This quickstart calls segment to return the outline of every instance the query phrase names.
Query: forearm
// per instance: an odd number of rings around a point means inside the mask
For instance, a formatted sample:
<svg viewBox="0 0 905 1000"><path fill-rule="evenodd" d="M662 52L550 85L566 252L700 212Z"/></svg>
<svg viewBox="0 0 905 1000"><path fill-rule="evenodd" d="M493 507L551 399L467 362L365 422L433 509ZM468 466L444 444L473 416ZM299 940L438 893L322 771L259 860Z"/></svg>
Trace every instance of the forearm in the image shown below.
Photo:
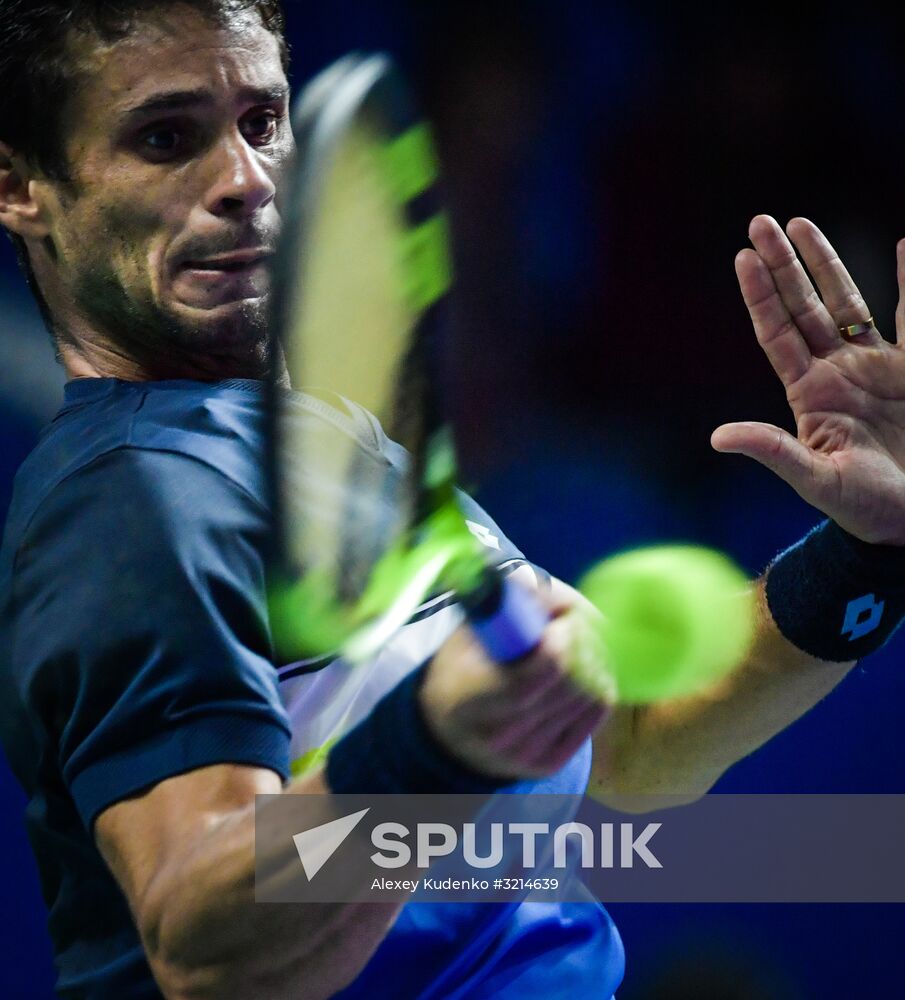
<svg viewBox="0 0 905 1000"><path fill-rule="evenodd" d="M255 902L255 804L224 817L198 840L174 868L163 869L147 890L143 939L153 970L169 1000L287 997L287 984L293 984L293 995L310 1000L328 997L353 980L393 924L401 903L328 903L280 904ZM276 855L265 860L277 879L289 881L299 876L299 858L289 837ZM319 771L288 784L283 794L328 793L323 772Z"/></svg>
<svg viewBox="0 0 905 1000"><path fill-rule="evenodd" d="M810 656L789 643L776 628L766 603L763 579L755 584L757 592L757 622L754 642L745 662L728 677L703 694L648 706L617 708L609 724L595 735L593 767L587 792L606 804L627 808L644 809L644 798L632 803L632 797L669 795L690 801L705 793L731 765L748 755L814 706L841 681L853 664L830 663Z"/></svg>
<svg viewBox="0 0 905 1000"><path fill-rule="evenodd" d="M136 805L117 805L99 818L106 858L132 903L154 973L170 1000L241 997L329 997L356 977L391 926L402 904L265 905L255 902L255 853L261 887L284 889L302 874L292 838L272 839L260 832L256 851L254 794L281 791L276 775L270 770L253 785L240 785L240 798L231 800L210 786L204 770L171 780L190 783L174 798L161 791L164 817L149 799L169 783L163 782ZM521 778L554 774L598 726L605 711L604 703L576 691L560 660L572 632L568 618L559 615L550 622L538 647L525 657L518 671L505 671L491 660L468 627L450 636L425 667L412 671L378 702L370 713L331 747L324 770L294 781L281 795L311 793L319 813L311 827L336 819L337 797L330 794L433 793L487 795ZM147 823L161 825L167 833L149 837L147 849L136 851L136 808ZM571 724L561 728L544 725L557 710L570 713ZM217 804L232 800L236 805L211 812L204 795ZM269 808L285 804L279 801L259 805L258 818ZM162 856L159 870L148 860Z"/></svg>

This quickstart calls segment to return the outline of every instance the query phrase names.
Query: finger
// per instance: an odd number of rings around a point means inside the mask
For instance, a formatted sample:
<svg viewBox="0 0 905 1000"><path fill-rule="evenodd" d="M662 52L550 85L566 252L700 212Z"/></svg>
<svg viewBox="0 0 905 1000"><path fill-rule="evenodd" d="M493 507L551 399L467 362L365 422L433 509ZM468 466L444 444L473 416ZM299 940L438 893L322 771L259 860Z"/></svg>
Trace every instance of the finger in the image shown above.
<svg viewBox="0 0 905 1000"><path fill-rule="evenodd" d="M721 425L712 434L711 443L715 450L722 453L742 454L759 462L783 479L807 502L819 507L824 502L834 475L832 459L811 450L786 431L773 425L757 422L738 422Z"/></svg>
<svg viewBox="0 0 905 1000"><path fill-rule="evenodd" d="M896 252L897 256L897 280L899 292L899 296L895 315L897 344L901 346L905 343L905 239L901 239L897 244Z"/></svg>
<svg viewBox="0 0 905 1000"><path fill-rule="evenodd" d="M511 707L522 713L536 713L539 707L544 709L574 692L574 686L565 667L567 661L568 635L560 625L560 618L549 622L539 645L518 663L496 664L497 686L488 693L486 703L477 709L489 717L507 714ZM500 691L506 692L506 698L501 700L498 696Z"/></svg>
<svg viewBox="0 0 905 1000"><path fill-rule="evenodd" d="M736 272L743 298L752 321L757 339L777 375L787 388L804 375L811 363L812 357L810 349L792 320L778 292L769 268L754 250L747 249L740 252L735 259Z"/></svg>
<svg viewBox="0 0 905 1000"><path fill-rule="evenodd" d="M518 752L520 747L524 747L524 754L532 754L532 759L543 756L544 750L565 727L570 727L578 717L583 716L590 708L599 709L604 708L603 704L580 692L576 692L574 687L561 690L545 704L528 713L523 713L513 718L511 714L500 719L497 731L490 741L494 751L501 753Z"/></svg>
<svg viewBox="0 0 905 1000"><path fill-rule="evenodd" d="M596 703L577 710L568 719L562 718L551 731L544 734L537 742L538 750L529 760L529 764L533 766L559 769L572 757L588 737L605 723L611 711L609 706Z"/></svg>
<svg viewBox="0 0 905 1000"><path fill-rule="evenodd" d="M783 303L812 353L821 356L842 345L842 339L837 325L815 290L791 243L776 221L771 216L761 215L753 219L749 228L749 236L755 249L768 267Z"/></svg>
<svg viewBox="0 0 905 1000"><path fill-rule="evenodd" d="M610 709L595 705L586 710L561 729L544 755L537 763L557 771L564 767L575 755L582 743L605 724L610 715Z"/></svg>
<svg viewBox="0 0 905 1000"><path fill-rule="evenodd" d="M810 221L800 217L789 221L787 232L814 279L825 307L837 328L872 321L871 313L857 286L831 244L820 230ZM852 338L856 343L877 345L882 342L882 337L874 327L868 332Z"/></svg>
<svg viewBox="0 0 905 1000"><path fill-rule="evenodd" d="M499 667L504 682L509 689L513 706L522 712L532 712L537 705L546 703L563 684L564 674L558 664L544 657L540 664L533 660L524 664L508 664Z"/></svg>

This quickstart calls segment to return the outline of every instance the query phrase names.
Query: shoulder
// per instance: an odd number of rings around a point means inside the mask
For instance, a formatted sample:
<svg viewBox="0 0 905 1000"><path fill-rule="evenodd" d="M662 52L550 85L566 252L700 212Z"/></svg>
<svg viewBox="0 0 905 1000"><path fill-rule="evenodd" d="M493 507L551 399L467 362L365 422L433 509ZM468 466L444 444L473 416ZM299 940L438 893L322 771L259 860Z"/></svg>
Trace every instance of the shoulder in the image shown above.
<svg viewBox="0 0 905 1000"><path fill-rule="evenodd" d="M266 449L267 412L264 383L247 380L233 380L214 384L194 383L149 383L143 387L141 408L130 422L128 444L134 448L169 452L186 456L211 467L263 504L265 500L262 457Z"/></svg>
<svg viewBox="0 0 905 1000"><path fill-rule="evenodd" d="M264 615L265 557L271 522L256 501L212 467L183 454L124 447L100 455L62 480L44 497L19 535L6 537L6 584L3 588L3 620L51 660L62 647L87 649L146 627L149 635L165 625L185 645L205 620L230 621L232 629L257 648L268 645L261 632Z"/></svg>
<svg viewBox="0 0 905 1000"><path fill-rule="evenodd" d="M6 531L7 548L13 548L42 510L105 484L97 499L102 504L119 494L150 497L165 504L194 491L203 508L207 487L215 494L230 492L264 508L267 504L261 464L264 428L263 394L242 384L158 383L127 383L105 379L91 380L72 393L18 473ZM179 489L166 488L181 482Z"/></svg>
<svg viewBox="0 0 905 1000"><path fill-rule="evenodd" d="M73 557L80 551L83 558L107 542L121 552L129 546L141 551L164 540L175 543L190 539L200 530L215 526L220 534L242 526L265 528L268 514L258 499L213 465L183 453L122 446L100 454L50 485L28 509L16 533L11 524L7 543L14 553L23 548L31 550L53 544L70 548L65 539L70 538Z"/></svg>
<svg viewBox="0 0 905 1000"><path fill-rule="evenodd" d="M85 649L116 636L129 637L143 627L150 633L165 626L186 645L207 617L231 622L231 629L253 637L252 645L263 648L267 643L260 633L264 614L265 554L269 536L270 520L254 499L213 468L186 455L122 447L98 457L59 483L45 498L18 539L10 539L8 606L20 635L39 635L42 622L55 621L53 634L34 640L51 651L66 643Z"/></svg>

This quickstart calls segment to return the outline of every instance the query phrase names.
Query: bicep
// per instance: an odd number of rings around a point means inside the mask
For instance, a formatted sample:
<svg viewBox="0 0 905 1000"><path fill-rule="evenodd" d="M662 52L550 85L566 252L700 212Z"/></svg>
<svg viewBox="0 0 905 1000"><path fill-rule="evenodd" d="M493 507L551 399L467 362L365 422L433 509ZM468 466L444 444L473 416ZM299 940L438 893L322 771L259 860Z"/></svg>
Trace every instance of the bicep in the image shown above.
<svg viewBox="0 0 905 1000"><path fill-rule="evenodd" d="M283 785L280 776L270 769L231 764L218 764L200 768L162 781L140 794L121 800L100 813L94 825L94 836L99 850L125 895L139 927L143 932L154 919L148 912L149 889L154 886L156 899L166 895L166 883L178 878L181 870L196 851L205 849L218 828L241 812L251 808L257 794L278 794Z"/></svg>

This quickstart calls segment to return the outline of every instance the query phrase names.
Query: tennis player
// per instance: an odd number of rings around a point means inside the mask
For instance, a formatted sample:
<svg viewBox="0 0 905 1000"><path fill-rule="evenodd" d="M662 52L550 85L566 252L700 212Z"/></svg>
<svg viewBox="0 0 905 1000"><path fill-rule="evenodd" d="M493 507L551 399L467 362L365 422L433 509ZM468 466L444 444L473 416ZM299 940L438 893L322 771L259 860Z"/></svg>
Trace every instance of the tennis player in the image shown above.
<svg viewBox="0 0 905 1000"><path fill-rule="evenodd" d="M64 405L19 473L0 558L0 707L4 747L29 799L27 823L48 905L60 996L68 998L610 997L622 978L623 956L617 932L599 903L578 904L265 906L254 902L254 795L261 792L482 791L503 787L593 793L607 802L645 791L701 795L725 769L819 701L852 665L887 640L903 614L902 548L905 543L905 362L901 348L883 343L847 274L818 230L797 219L788 232L818 280L821 303L783 232L769 217L756 218L737 270L759 339L789 392L799 437L756 423L719 428L713 444L761 460L832 518L773 564L759 587L761 616L751 656L715 696L615 713L573 688L562 667L573 593L553 581L546 639L517 671L504 671L488 660L452 608L424 609L375 664L353 710L335 664L282 665L272 661L263 594L268 513L259 473L264 424L261 381L267 374L268 261L280 226L280 188L292 150L282 15L277 0L0 0L0 220L12 236L69 378ZM477 506L468 513L506 569L532 584L536 573ZM318 723L346 711L350 729L328 749L319 744ZM367 434L392 459L390 444L364 423L349 432Z"/></svg>

